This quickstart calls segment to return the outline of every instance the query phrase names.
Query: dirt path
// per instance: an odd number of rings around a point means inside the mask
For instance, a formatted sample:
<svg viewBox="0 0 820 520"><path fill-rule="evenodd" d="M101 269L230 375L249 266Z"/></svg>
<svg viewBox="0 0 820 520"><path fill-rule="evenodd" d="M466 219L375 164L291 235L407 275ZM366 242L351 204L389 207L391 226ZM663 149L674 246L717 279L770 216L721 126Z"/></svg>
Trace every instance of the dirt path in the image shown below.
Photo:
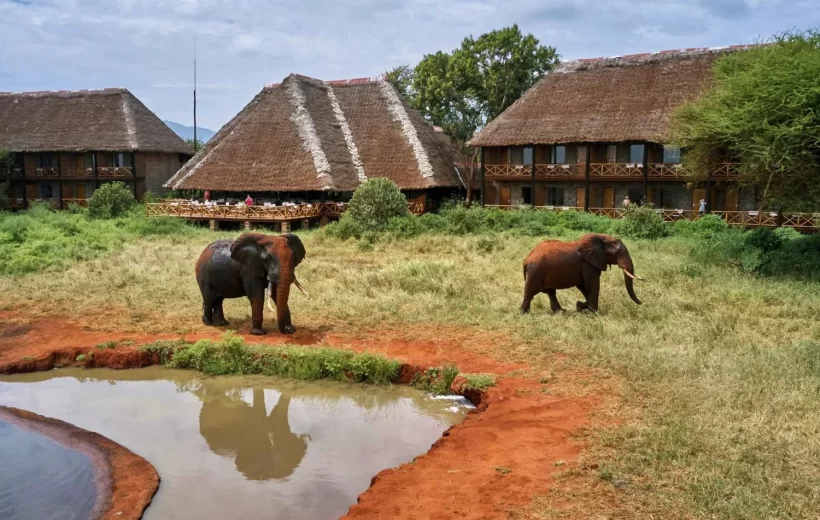
<svg viewBox="0 0 820 520"><path fill-rule="evenodd" d="M254 343L315 345L380 352L405 363L408 377L418 368L426 368L451 362L467 373L492 373L499 376L498 385L479 395L467 395L479 403L476 413L469 414L462 423L450 428L426 454L397 468L384 470L374 477L370 488L363 493L344 518L400 519L443 518L489 519L509 518L510 512L527 507L535 495L547 494L555 485L554 474L575 464L583 447L571 433L590 425L590 415L604 404L605 396L588 389L581 397L564 396L528 373L528 366L500 362L472 350L468 351L442 331L437 341L415 341L404 339L401 331L386 330L356 335L323 333L302 329L294 336L269 335L264 337L246 336L246 340ZM0 373L47 370L56 366L78 364L76 357L106 341L127 341L131 345L95 350L92 360L86 357L82 364L89 367L131 368L159 363L155 356L139 351L138 345L161 339L177 339L178 335L107 334L84 329L68 320L56 317L27 318L18 313L0 312ZM183 337L189 340L220 337L221 331L203 327Z"/></svg>

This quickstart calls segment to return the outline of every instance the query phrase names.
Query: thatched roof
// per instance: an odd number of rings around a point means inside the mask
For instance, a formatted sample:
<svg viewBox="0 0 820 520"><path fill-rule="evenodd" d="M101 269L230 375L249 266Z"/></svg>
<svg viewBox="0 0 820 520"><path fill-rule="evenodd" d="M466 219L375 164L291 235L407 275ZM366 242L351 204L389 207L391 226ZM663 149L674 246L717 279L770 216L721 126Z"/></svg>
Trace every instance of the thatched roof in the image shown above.
<svg viewBox="0 0 820 520"><path fill-rule="evenodd" d="M179 153L192 154L193 150L152 112L125 88L97 90L9 93L0 93L0 147L15 152L75 152L98 151L119 152L130 151Z"/></svg>
<svg viewBox="0 0 820 520"><path fill-rule="evenodd" d="M674 109L683 102L699 95L713 80L712 64L722 54L752 47L747 45L734 47L687 49L618 57L575 60L563 63L542 79L470 141L471 146L510 146L534 144L554 144L580 142L609 142L642 141L663 143L668 137L669 118Z"/></svg>
<svg viewBox="0 0 820 520"><path fill-rule="evenodd" d="M375 78L328 82L292 74L280 84L268 85L237 115L220 130L165 186L175 189L206 189L224 191L352 191L368 177L388 177L403 189L420 189L461 186L455 167L455 148L450 139L438 132L402 99L388 82Z"/></svg>

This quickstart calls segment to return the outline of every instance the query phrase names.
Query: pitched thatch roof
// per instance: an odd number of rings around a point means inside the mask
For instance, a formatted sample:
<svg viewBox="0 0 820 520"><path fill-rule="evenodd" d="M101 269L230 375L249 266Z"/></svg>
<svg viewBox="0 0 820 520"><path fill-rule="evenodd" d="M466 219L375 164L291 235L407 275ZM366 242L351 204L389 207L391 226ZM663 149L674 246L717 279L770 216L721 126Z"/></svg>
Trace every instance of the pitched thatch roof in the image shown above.
<svg viewBox="0 0 820 520"><path fill-rule="evenodd" d="M614 142L633 141L664 142L668 137L669 116L683 102L699 95L713 80L712 64L720 55L751 47L746 45L723 48L679 50L619 57L574 60L564 63L548 74L505 111L485 127L469 144L473 146L505 146L583 142Z"/></svg>
<svg viewBox="0 0 820 520"><path fill-rule="evenodd" d="M16 152L74 152L97 151L121 152L126 151L161 152L190 154L194 151L152 112L125 88L97 90L13 93L0 93L0 147Z"/></svg>
<svg viewBox="0 0 820 520"><path fill-rule="evenodd" d="M280 84L268 85L236 116L221 129L165 186L175 189L204 189L228 191L352 191L368 177L388 177L403 189L421 189L435 187L453 187L461 185L454 166L455 148L451 142L404 102L389 83L379 78L327 82L292 74Z"/></svg>

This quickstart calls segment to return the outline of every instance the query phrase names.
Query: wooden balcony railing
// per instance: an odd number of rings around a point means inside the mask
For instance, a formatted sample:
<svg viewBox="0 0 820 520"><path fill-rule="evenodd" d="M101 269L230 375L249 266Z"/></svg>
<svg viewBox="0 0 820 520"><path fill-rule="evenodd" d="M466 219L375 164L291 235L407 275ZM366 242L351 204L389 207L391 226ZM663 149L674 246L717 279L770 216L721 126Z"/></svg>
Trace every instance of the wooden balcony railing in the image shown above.
<svg viewBox="0 0 820 520"><path fill-rule="evenodd" d="M535 174L536 178L549 178L584 177L584 164L537 164Z"/></svg>
<svg viewBox="0 0 820 520"><path fill-rule="evenodd" d="M133 177L133 169L130 167L98 167L98 177L102 179L123 178L129 178Z"/></svg>
<svg viewBox="0 0 820 520"><path fill-rule="evenodd" d="M61 175L63 178L74 179L94 179L95 176L93 168L63 168L61 171Z"/></svg>
<svg viewBox="0 0 820 520"><path fill-rule="evenodd" d="M25 203L24 199L20 198L10 198L9 200L11 209L22 209L25 207Z"/></svg>
<svg viewBox="0 0 820 520"><path fill-rule="evenodd" d="M23 178L23 168L11 168L9 169L0 169L0 179L6 179Z"/></svg>
<svg viewBox="0 0 820 520"><path fill-rule="evenodd" d="M684 168L682 164L649 164L647 175L649 179L683 179L689 175L689 171Z"/></svg>
<svg viewBox="0 0 820 520"><path fill-rule="evenodd" d="M50 178L55 179L59 177L59 169L55 167L44 167L40 168L31 168L25 170L25 176L29 178Z"/></svg>
<svg viewBox="0 0 820 520"><path fill-rule="evenodd" d="M584 178L584 169L583 165L575 164L535 164L535 176L537 179L556 178ZM532 178L532 165L485 165L485 177L521 179Z"/></svg>
<svg viewBox="0 0 820 520"><path fill-rule="evenodd" d="M88 207L90 199L82 198L63 198L63 205L67 207L67 206L71 204L75 204L81 207Z"/></svg>
<svg viewBox="0 0 820 520"><path fill-rule="evenodd" d="M146 211L148 216L167 216L197 220L229 220L252 221L289 221L310 219L322 217L340 217L347 209L349 204L336 202L312 203L289 205L268 206L262 205L243 206L233 205L214 205L194 204L188 201L162 201L164 202L146 204ZM424 213L426 205L422 202L412 202L407 204L410 212L417 215Z"/></svg>
<svg viewBox="0 0 820 520"><path fill-rule="evenodd" d="M590 178L630 178L641 179L643 176L643 165L632 163L590 163Z"/></svg>

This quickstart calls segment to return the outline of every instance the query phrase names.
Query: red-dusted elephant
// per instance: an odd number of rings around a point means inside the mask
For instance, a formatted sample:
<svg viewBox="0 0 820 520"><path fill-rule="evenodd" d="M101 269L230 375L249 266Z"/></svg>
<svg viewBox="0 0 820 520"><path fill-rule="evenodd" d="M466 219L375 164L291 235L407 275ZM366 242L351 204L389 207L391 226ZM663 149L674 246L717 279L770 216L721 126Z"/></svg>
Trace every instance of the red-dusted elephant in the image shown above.
<svg viewBox="0 0 820 520"><path fill-rule="evenodd" d="M196 276L203 300L203 313L202 320L206 325L223 326L228 324L224 317L223 301L227 298L249 297L252 309L252 335L266 335L262 325L266 289L270 291L270 299L276 303L277 323L280 333L290 334L295 333L288 304L290 285L294 284L307 296L305 291L296 279L294 271L307 254L300 239L294 234L266 235L258 233L244 233L235 240L218 240L207 246L200 256L196 265Z"/></svg>
<svg viewBox="0 0 820 520"><path fill-rule="evenodd" d="M628 250L621 240L611 236L602 234L587 234L574 242L565 242L557 240L548 240L540 243L533 249L524 261L523 268L525 282L524 297L521 307L522 314L529 312L531 301L541 291L549 296L552 312L563 311L556 297L556 290L577 287L585 297L586 302L577 301L576 308L579 312L585 309L598 311L598 305L601 273L610 265L618 265L624 272L625 287L632 300L640 306L641 302L635 294L633 287L633 279L642 279L634 275L634 266Z"/></svg>

